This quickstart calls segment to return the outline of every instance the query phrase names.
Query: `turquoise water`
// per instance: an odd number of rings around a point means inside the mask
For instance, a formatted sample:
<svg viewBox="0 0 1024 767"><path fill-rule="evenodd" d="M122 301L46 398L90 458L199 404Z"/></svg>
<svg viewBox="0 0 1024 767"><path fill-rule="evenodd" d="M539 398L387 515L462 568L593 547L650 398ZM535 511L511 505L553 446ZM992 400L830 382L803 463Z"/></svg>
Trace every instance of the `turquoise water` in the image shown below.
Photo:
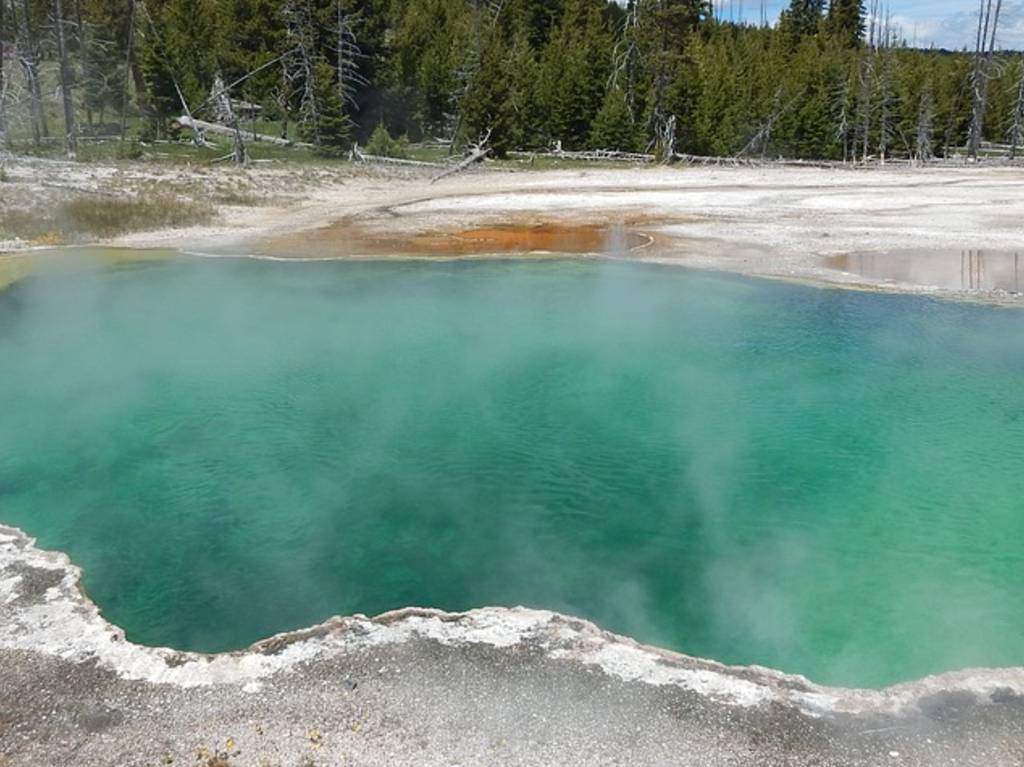
<svg viewBox="0 0 1024 767"><path fill-rule="evenodd" d="M0 293L0 520L20 526L85 567L86 587L107 616L138 642L220 651L339 614L424 605L450 609L521 604L573 613L640 640L730 662L766 664L829 683L877 685L970 665L1024 665L1024 312L903 297L815 289L655 266L587 261L421 263L309 263L179 260L27 280Z"/></svg>

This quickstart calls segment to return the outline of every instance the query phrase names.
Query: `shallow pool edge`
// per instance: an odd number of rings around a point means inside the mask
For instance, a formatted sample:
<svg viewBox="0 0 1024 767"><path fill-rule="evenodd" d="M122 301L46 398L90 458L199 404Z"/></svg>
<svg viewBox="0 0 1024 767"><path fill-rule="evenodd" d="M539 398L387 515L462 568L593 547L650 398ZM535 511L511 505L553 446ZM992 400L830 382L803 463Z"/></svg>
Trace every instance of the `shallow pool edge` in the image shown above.
<svg viewBox="0 0 1024 767"><path fill-rule="evenodd" d="M514 655L521 651L540 652L548 658L597 671L629 683L675 688L699 695L715 705L744 708L777 705L813 717L833 714L895 716L920 709L938 695L969 696L971 705L984 706L1017 699L1024 704L1024 667L958 670L880 689L839 688L815 684L804 677L758 666L731 666L643 644L603 630L589 621L549 611L519 607L484 607L454 614L431 608L409 607L370 617L361 614L333 617L320 624L266 638L241 651L206 654L139 645L127 640L122 629L108 622L81 587L82 572L65 553L37 548L35 540L18 528L0 526L0 665L19 664L18 653L38 654L79 666L96 666L112 672L123 681L188 688L230 685L245 693L272 691L279 672L302 673L319 662L384 646L425 641L456 649L481 645Z"/></svg>

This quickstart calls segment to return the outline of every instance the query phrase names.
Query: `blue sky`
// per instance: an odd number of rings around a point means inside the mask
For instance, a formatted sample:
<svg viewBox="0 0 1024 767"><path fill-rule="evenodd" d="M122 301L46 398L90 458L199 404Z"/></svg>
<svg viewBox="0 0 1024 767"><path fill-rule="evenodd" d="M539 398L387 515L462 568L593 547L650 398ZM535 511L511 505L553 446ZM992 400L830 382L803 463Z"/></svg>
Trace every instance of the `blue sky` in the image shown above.
<svg viewBox="0 0 1024 767"><path fill-rule="evenodd" d="M924 47L931 45L956 49L967 46L973 48L976 32L978 0L888 0L889 9L895 23L900 25L908 42ZM1004 0L997 42L1002 48L1024 50L1024 0ZM739 18L742 10L742 17L753 23L758 22L762 0L716 0L715 5L725 18ZM775 22L781 10L789 4L788 0L766 0L769 21Z"/></svg>

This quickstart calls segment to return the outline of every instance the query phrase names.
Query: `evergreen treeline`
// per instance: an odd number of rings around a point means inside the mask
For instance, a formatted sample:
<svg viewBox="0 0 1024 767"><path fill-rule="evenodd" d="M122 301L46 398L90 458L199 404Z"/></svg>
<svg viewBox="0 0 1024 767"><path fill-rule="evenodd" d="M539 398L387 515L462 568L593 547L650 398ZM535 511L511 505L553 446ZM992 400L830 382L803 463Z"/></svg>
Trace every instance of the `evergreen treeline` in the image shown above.
<svg viewBox="0 0 1024 767"><path fill-rule="evenodd" d="M624 6L608 0L0 0L2 83L0 132L18 125L35 140L66 130L70 152L78 131L125 132L129 124L147 136L167 135L183 113L235 126L256 111L283 134L309 142L325 154L341 152L385 126L392 136L443 138L466 144L487 133L494 153L559 145L564 148L842 159L945 156L965 143L979 71L974 54L910 49L888 29L867 24L863 0L793 0L773 28L717 22L704 0L631 0ZM984 138L1016 146L1024 140L1024 59L1004 54L987 72ZM53 93L67 95L58 110Z"/></svg>

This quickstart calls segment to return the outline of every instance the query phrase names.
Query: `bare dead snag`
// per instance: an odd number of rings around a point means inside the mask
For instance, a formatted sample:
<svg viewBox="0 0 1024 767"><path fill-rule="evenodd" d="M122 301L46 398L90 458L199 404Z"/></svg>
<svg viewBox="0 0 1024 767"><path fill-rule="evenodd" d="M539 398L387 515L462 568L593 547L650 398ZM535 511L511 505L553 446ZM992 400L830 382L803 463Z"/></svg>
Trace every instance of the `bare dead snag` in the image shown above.
<svg viewBox="0 0 1024 767"><path fill-rule="evenodd" d="M834 96L832 103L836 121L835 138L842 146L844 165L850 160L851 117L849 87L845 79L841 79L835 87Z"/></svg>
<svg viewBox="0 0 1024 767"><path fill-rule="evenodd" d="M5 11L7 0L0 0L0 146L4 143L7 131L6 101L7 93L7 83L6 70L4 66L6 54L4 33L6 32L5 19Z"/></svg>
<svg viewBox="0 0 1024 767"><path fill-rule="evenodd" d="M1008 138L1010 142L1009 159L1015 161L1018 149L1024 142L1024 58L1021 59L1019 77L1017 87L1017 94L1011 118Z"/></svg>
<svg viewBox="0 0 1024 767"><path fill-rule="evenodd" d="M233 142L233 159L236 165L243 166L248 163L248 156L236 113L231 102L230 96L225 88L222 77L218 74L215 78L211 96L217 121L229 129Z"/></svg>
<svg viewBox="0 0 1024 767"><path fill-rule="evenodd" d="M470 147L470 151L464 159L450 168L434 176L431 180L432 184L442 179L463 171L476 163L481 161L490 153L491 149L486 146L493 130L489 127L484 136Z"/></svg>
<svg viewBox="0 0 1024 767"><path fill-rule="evenodd" d="M742 150L736 154L736 158L741 158L755 152L761 154L761 159L765 161L773 130L776 124L799 100L799 95L783 105L781 101L782 92L780 87L773 99L773 111L764 122L759 129Z"/></svg>
<svg viewBox="0 0 1024 767"><path fill-rule="evenodd" d="M917 164L922 165L929 162L933 155L932 149L934 137L935 103L930 91L926 89L921 97L918 113L914 157Z"/></svg>
<svg viewBox="0 0 1024 767"><path fill-rule="evenodd" d="M441 163L415 160L408 159L366 154L362 152L357 144L353 144L350 154L350 159L357 162L376 164L376 163L402 166L428 168L447 168L447 166Z"/></svg>
<svg viewBox="0 0 1024 767"><path fill-rule="evenodd" d="M657 150L655 154L660 156L662 164L667 164L671 162L675 154L676 138L676 117L674 114L669 116L658 126L657 133Z"/></svg>
<svg viewBox="0 0 1024 767"><path fill-rule="evenodd" d="M336 1L336 43L335 47L336 85L338 100L342 110L358 107L356 96L358 88L368 85L369 81L359 71L359 62L364 56L358 44L355 28L361 20L358 14L349 14L344 12L341 0Z"/></svg>
<svg viewBox="0 0 1024 767"><path fill-rule="evenodd" d="M635 120L637 83L642 65L642 54L638 41L640 26L640 18L641 3L633 2L630 6L624 19L619 41L614 47L612 57L612 70L607 83L607 89L620 88L624 96L627 110L631 119Z"/></svg>
<svg viewBox="0 0 1024 767"><path fill-rule="evenodd" d="M194 119L186 115L181 115L176 119L181 125L193 131L218 135L233 136L235 131L230 127L206 121ZM290 140L264 134L256 134L255 142L271 144L275 146L312 148L313 144L301 142L294 142Z"/></svg>
<svg viewBox="0 0 1024 767"><path fill-rule="evenodd" d="M120 124L120 141L125 142L127 133L127 113L132 72L135 37L136 2L131 0L128 27L128 34L126 50L125 71L122 86Z"/></svg>
<svg viewBox="0 0 1024 767"><path fill-rule="evenodd" d="M893 72L893 62L890 53L882 52L881 63L878 81L879 107L878 135L878 147L880 164L885 165L890 147L895 137L896 107L896 101Z"/></svg>
<svg viewBox="0 0 1024 767"><path fill-rule="evenodd" d="M323 142L322 128L322 112L317 90L316 44L317 24L307 3L300 0L287 0L281 9L286 23L286 35L293 47L284 57L285 77L289 87L299 92L299 121L312 140L313 145L319 148Z"/></svg>
<svg viewBox="0 0 1024 767"><path fill-rule="evenodd" d="M60 86L63 108L65 133L64 138L65 151L68 159L74 160L77 156L77 130L73 102L73 87L63 12L62 0L53 0L53 8L56 42L59 61Z"/></svg>
<svg viewBox="0 0 1024 767"><path fill-rule="evenodd" d="M978 29L976 41L975 64L972 74L973 105L968 137L968 154L974 161L978 160L980 147L983 136L985 113L987 109L989 80L991 76L991 67L994 54L998 24L1001 12L1002 0L996 0L993 8L993 0L980 0Z"/></svg>

